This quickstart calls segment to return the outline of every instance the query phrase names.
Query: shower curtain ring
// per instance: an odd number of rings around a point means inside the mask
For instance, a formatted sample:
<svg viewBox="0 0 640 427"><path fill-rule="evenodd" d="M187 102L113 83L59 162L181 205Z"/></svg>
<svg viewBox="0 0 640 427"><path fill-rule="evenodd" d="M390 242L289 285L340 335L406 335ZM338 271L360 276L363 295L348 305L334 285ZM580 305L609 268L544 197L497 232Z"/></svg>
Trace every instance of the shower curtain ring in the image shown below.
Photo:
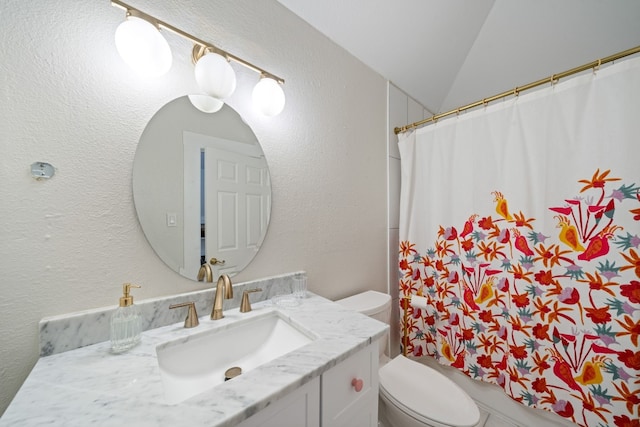
<svg viewBox="0 0 640 427"><path fill-rule="evenodd" d="M593 68L593 73L596 74L600 67L602 63L602 60L598 58L597 63Z"/></svg>

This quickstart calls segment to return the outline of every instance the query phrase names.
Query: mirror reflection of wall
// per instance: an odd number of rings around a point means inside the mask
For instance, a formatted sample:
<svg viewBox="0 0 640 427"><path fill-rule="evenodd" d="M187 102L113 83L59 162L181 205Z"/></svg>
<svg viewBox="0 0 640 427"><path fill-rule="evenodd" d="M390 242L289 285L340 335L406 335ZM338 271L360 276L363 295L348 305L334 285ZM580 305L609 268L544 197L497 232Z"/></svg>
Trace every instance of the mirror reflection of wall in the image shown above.
<svg viewBox="0 0 640 427"><path fill-rule="evenodd" d="M216 266L216 273L236 274L248 265L260 248L269 224L271 205L271 186L267 162L256 136L236 111L226 105L218 112L209 114L196 109L186 96L169 102L156 113L143 132L136 151L133 170L133 195L138 218L147 239L157 254L171 269L195 281L200 264L214 258L225 261L223 265Z"/></svg>

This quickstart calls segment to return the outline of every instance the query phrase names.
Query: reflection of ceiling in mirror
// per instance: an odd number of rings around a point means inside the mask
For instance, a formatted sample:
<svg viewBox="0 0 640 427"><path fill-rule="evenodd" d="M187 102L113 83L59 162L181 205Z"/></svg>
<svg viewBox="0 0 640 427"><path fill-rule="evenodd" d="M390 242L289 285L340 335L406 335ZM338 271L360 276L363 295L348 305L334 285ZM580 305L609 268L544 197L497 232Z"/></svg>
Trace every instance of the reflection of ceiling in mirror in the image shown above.
<svg viewBox="0 0 640 427"><path fill-rule="evenodd" d="M201 259L192 254L202 254L205 261L213 257L223 259L228 255L230 262L224 266L215 266L216 273L234 274L242 270L255 256L266 234L270 215L271 192L268 166L261 147L254 133L235 110L225 104L217 113L209 114L196 110L186 96L169 102L157 112L147 125L137 147L133 169L133 191L135 206L142 229L154 250L167 266L184 276L195 280ZM203 177L213 177L222 171L227 179L232 169L237 183L233 189L210 183L208 189ZM200 194L213 203L207 210L209 219L205 221L205 241L201 241L200 210ZM249 247L242 258L232 255L234 245ZM223 151L235 156L232 162L215 158ZM209 156L209 164L201 177L201 161ZM192 224L187 220L193 212L197 220ZM221 237L221 242L212 242L213 236ZM193 227L187 234L185 226Z"/></svg>

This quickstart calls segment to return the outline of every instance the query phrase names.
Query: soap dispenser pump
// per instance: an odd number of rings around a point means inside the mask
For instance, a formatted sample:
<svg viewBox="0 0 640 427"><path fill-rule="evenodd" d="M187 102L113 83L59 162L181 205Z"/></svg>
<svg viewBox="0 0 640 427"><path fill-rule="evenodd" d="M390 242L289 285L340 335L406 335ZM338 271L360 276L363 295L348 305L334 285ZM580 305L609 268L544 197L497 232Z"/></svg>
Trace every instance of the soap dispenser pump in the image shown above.
<svg viewBox="0 0 640 427"><path fill-rule="evenodd" d="M133 297L130 293L130 288L140 288L140 286L127 283L123 285L123 295L119 301L119 306L113 314L111 318L110 328L111 348L114 353L121 353L133 347L140 342L142 327L142 317L138 308L134 303Z"/></svg>

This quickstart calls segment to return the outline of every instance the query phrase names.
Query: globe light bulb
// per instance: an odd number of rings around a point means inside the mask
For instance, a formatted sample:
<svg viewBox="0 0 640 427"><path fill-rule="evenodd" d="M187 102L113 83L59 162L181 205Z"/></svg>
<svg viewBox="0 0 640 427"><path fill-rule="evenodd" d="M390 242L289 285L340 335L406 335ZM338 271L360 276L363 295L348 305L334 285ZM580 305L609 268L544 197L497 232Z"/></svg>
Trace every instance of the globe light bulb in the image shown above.
<svg viewBox="0 0 640 427"><path fill-rule="evenodd" d="M158 77L167 73L171 66L172 62L172 56L170 48L167 42L156 27L147 21L143 19L135 17L128 17L128 19L119 25L115 34L115 42L117 50L124 61L134 70L143 77Z"/></svg>
<svg viewBox="0 0 640 427"><path fill-rule="evenodd" d="M201 89L204 93L220 100L227 98L233 93L236 87L236 77L233 69L226 58L216 53L208 53L201 57L195 65L195 79Z"/></svg>
<svg viewBox="0 0 640 427"><path fill-rule="evenodd" d="M252 95L254 106L263 114L270 117L277 115L283 110L285 103L285 98L283 90L278 82L271 78L261 78L254 88Z"/></svg>

